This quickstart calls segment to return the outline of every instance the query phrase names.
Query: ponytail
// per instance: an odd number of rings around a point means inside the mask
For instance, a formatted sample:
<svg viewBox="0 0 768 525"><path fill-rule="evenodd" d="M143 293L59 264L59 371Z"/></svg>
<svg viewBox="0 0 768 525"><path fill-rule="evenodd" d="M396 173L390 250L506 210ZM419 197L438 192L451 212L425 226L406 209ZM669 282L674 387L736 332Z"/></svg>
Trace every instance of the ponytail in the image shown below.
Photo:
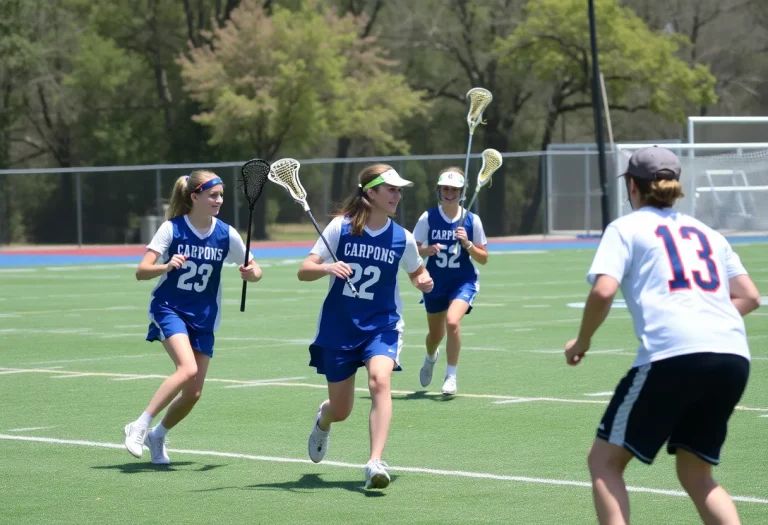
<svg viewBox="0 0 768 525"><path fill-rule="evenodd" d="M673 206L678 199L685 197L681 186L678 180L670 179L663 179L651 181L628 175L635 183L640 193L643 206L651 206L659 209Z"/></svg>
<svg viewBox="0 0 768 525"><path fill-rule="evenodd" d="M194 189L199 187L207 181L217 177L213 172L206 170L196 170L185 176L180 176L174 184L168 206L166 217L169 220L190 213L192 209L193 203L191 197Z"/></svg>
<svg viewBox="0 0 768 525"><path fill-rule="evenodd" d="M342 204L336 216L347 217L351 220L351 231L352 235L362 236L371 212L371 205L363 188L365 186L374 179L383 173L391 169L391 166L384 164L374 164L363 169L358 176L359 185L354 191ZM377 191L376 186L372 190Z"/></svg>

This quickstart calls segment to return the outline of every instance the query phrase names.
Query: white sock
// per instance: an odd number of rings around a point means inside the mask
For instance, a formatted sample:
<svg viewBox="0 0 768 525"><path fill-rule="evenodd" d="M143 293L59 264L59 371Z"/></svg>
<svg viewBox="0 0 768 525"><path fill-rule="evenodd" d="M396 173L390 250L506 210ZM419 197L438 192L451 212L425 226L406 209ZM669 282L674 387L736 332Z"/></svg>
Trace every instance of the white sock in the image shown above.
<svg viewBox="0 0 768 525"><path fill-rule="evenodd" d="M428 352L426 355L427 360L431 363L435 363L437 361L438 357L437 349L434 354L430 355Z"/></svg>
<svg viewBox="0 0 768 525"><path fill-rule="evenodd" d="M156 437L160 438L164 438L169 430L163 426L162 422L161 422L152 429L152 434Z"/></svg>
<svg viewBox="0 0 768 525"><path fill-rule="evenodd" d="M153 418L149 413L145 411L136 421L138 425L144 428L148 428Z"/></svg>
<svg viewBox="0 0 768 525"><path fill-rule="evenodd" d="M455 377L457 373L457 366L447 365L446 370L446 377L450 376L454 376Z"/></svg>

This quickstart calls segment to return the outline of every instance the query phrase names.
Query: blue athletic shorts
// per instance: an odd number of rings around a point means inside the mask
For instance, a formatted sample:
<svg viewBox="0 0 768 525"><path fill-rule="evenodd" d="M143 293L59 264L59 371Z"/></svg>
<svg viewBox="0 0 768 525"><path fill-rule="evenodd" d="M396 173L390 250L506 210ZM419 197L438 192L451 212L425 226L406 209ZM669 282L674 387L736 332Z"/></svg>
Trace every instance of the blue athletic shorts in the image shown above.
<svg viewBox="0 0 768 525"><path fill-rule="evenodd" d="M423 294L422 302L425 306L427 313L439 313L445 311L449 308L450 302L456 299L459 299L466 302L470 305L467 314L471 312L474 299L478 292L478 288L475 282L462 284L450 289L434 290L427 294Z"/></svg>
<svg viewBox="0 0 768 525"><path fill-rule="evenodd" d="M152 321L149 326L146 341L162 341L176 334L184 334L188 336L192 348L212 358L215 338L213 332L209 332L199 331L186 324L176 312L169 308L162 308L158 310L150 312L150 318Z"/></svg>
<svg viewBox="0 0 768 525"><path fill-rule="evenodd" d="M384 355L390 357L393 361L393 370L398 371L402 370L399 364L399 357L402 346L402 334L394 330L389 330L378 334L356 348L349 350L338 350L323 348L316 345L310 345L310 365L316 368L318 374L324 374L329 383L344 381L355 374L358 368L365 366L365 362L377 355Z"/></svg>

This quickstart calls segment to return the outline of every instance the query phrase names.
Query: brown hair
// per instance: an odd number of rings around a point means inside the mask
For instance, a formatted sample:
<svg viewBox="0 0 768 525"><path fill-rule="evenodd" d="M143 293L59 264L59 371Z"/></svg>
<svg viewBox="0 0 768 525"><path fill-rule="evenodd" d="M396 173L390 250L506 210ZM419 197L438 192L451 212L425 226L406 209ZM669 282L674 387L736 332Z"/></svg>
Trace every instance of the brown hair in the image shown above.
<svg viewBox="0 0 768 525"><path fill-rule="evenodd" d="M206 182L217 177L216 173L206 170L195 170L187 176L180 176L175 182L170 199L168 209L166 214L168 220L191 212L193 204L191 197L194 190Z"/></svg>
<svg viewBox="0 0 768 525"><path fill-rule="evenodd" d="M363 169L358 175L359 185L354 191L342 204L336 216L349 217L351 221L352 227L351 231L353 235L362 235L371 211L371 205L367 198L366 193L363 187L381 174L393 168L385 164L373 164ZM374 187L373 190L378 192L378 187Z"/></svg>
<svg viewBox="0 0 768 525"><path fill-rule="evenodd" d="M635 177L628 174L625 176L628 184L630 178L634 181L640 193L642 206L651 206L659 209L673 206L677 199L684 197L681 185L678 180L670 179L665 179L652 181Z"/></svg>

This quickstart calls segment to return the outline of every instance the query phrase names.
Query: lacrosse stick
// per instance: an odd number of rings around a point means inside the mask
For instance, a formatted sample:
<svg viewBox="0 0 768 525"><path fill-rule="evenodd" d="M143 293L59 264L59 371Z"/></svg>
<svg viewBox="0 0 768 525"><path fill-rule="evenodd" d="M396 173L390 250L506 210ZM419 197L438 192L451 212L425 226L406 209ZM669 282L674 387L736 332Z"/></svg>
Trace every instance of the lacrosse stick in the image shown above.
<svg viewBox="0 0 768 525"><path fill-rule="evenodd" d="M473 135L476 128L482 121L483 112L493 99L491 92L483 88L473 88L465 95L471 104L467 116L467 121L469 128L469 133L464 172L467 175L469 168L469 163L471 151L471 147ZM459 202L460 205L463 205L466 195L466 185L462 190Z"/></svg>
<svg viewBox="0 0 768 525"><path fill-rule="evenodd" d="M480 172L479 171L475 190L468 206L462 210L459 226L463 226L468 210L471 209L482 187L489 183L494 172L500 168L502 164L502 159L501 155L497 150L488 148L482 152L482 158L483 160ZM452 249L453 254L458 251L459 240L457 239Z"/></svg>
<svg viewBox="0 0 768 525"><path fill-rule="evenodd" d="M296 202L302 205L303 209L307 213L319 235L335 262L339 262L334 252L330 247L311 212L310 208L306 200L307 194L300 181L299 176L300 163L296 160L291 158L284 158L273 163L268 176L269 180L285 188ZM354 296L358 298L358 292L347 276L346 282Z"/></svg>
<svg viewBox="0 0 768 525"><path fill-rule="evenodd" d="M246 250L244 266L247 266L249 262L253 211L257 200L258 200L265 186L270 168L269 164L265 161L260 159L253 159L246 162L241 168L241 176L240 181L242 189L248 203L249 209L249 215L247 235ZM240 311L244 313L246 297L247 283L244 279L242 289Z"/></svg>

